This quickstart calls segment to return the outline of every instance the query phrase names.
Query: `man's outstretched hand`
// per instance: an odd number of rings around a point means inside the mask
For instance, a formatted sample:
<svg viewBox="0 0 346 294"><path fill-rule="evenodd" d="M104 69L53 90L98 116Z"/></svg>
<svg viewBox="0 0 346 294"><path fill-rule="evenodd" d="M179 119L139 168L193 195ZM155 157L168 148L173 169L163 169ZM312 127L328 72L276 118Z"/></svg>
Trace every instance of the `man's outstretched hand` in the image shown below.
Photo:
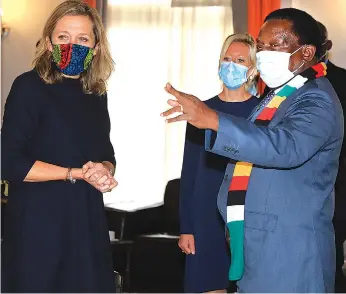
<svg viewBox="0 0 346 294"><path fill-rule="evenodd" d="M168 82L165 87L166 92L174 96L177 100L169 99L167 103L172 107L170 109L160 114L163 118L171 115L175 113L180 113L176 116L165 120L169 123L181 121L186 121L196 127L200 129L211 129L217 132L218 126L218 114L195 96L178 91L174 88Z"/></svg>

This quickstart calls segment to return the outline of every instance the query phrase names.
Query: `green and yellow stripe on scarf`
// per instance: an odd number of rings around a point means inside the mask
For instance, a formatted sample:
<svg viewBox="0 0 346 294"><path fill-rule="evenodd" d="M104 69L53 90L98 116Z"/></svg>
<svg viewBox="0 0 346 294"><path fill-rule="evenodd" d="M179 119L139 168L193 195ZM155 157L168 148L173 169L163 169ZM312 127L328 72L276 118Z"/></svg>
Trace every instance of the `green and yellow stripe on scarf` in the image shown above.
<svg viewBox="0 0 346 294"><path fill-rule="evenodd" d="M231 263L229 271L229 280L238 280L242 278L244 270L244 253L243 249L244 239L244 213L245 197L247 192L249 180L250 179L253 166L251 163L243 162L236 162L229 188L227 204L227 227L230 237ZM323 63L318 63L298 75L285 85L268 103L259 114L254 122L256 125L267 126L270 122L283 101L294 92L308 82L312 80L326 75L326 65Z"/></svg>

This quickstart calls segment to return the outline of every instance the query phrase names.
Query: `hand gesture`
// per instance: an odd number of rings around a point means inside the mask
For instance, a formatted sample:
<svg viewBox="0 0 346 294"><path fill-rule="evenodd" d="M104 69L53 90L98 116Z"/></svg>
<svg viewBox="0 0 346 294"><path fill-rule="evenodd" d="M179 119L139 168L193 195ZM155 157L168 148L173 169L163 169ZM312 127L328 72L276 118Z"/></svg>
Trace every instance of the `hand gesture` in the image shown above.
<svg viewBox="0 0 346 294"><path fill-rule="evenodd" d="M172 114L177 113L183 113L175 117L165 120L169 123L180 121L186 121L198 128L203 129L211 129L217 131L218 127L218 117L217 113L196 97L176 90L168 83L165 88L166 92L174 96L177 100L169 99L167 103L172 107L172 108L162 113L161 116L166 117Z"/></svg>

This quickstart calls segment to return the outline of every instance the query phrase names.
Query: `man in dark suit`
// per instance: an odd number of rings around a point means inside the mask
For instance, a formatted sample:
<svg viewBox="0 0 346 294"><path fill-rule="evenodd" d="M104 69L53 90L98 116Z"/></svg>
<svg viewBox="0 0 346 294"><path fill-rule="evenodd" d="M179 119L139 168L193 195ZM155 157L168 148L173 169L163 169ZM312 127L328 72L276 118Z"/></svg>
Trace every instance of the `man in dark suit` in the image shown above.
<svg viewBox="0 0 346 294"><path fill-rule="evenodd" d="M335 289L336 293L346 293L346 278L343 274L342 269L344 262L344 257L343 244L346 239L346 140L344 139L339 162L339 170L335 186L335 211L333 220L335 231L336 255L336 266ZM324 61L327 65L327 77L334 88L338 96L345 115L346 111L346 69L334 65L329 59L329 53L333 45L332 41L328 39L328 33L326 28L322 23L318 22L321 31L322 43L324 52L321 61Z"/></svg>

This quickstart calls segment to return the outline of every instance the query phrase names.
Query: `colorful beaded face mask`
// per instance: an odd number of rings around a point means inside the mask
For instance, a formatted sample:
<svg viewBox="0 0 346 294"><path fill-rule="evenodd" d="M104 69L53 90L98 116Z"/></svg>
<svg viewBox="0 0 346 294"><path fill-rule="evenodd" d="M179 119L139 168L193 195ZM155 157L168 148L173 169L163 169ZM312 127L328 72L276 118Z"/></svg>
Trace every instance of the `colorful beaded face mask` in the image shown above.
<svg viewBox="0 0 346 294"><path fill-rule="evenodd" d="M67 75L72 76L78 75L84 71L90 66L93 56L94 49L82 45L74 44L54 44L52 53L54 61L63 74Z"/></svg>

